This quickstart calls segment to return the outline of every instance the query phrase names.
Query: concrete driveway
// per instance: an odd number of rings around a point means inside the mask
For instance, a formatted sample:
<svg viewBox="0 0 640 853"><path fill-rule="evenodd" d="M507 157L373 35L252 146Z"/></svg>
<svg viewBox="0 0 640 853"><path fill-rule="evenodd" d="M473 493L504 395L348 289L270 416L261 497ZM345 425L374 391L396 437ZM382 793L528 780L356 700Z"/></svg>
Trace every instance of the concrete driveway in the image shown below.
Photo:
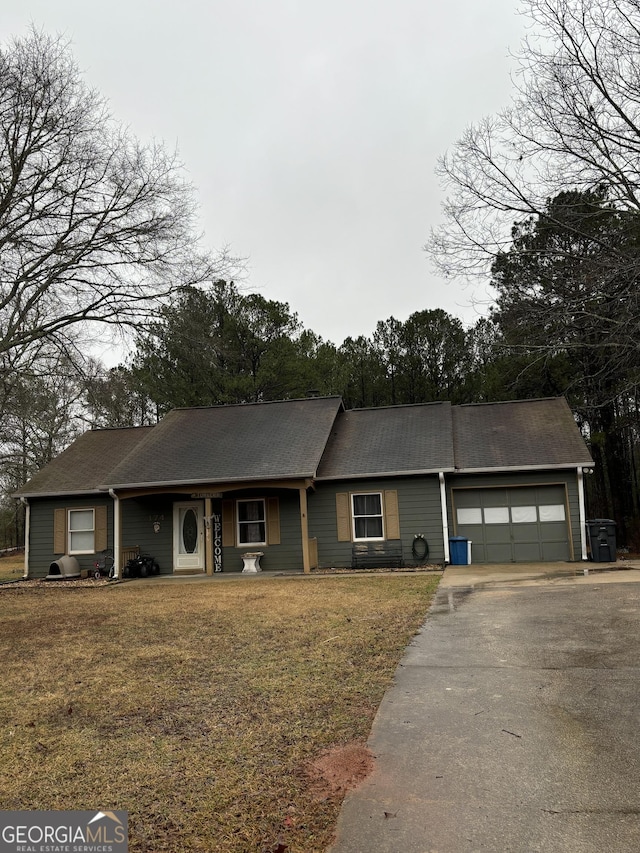
<svg viewBox="0 0 640 853"><path fill-rule="evenodd" d="M345 800L332 853L464 853L472 851L566 851L570 853L640 851L640 570L597 572L598 564L588 564L589 575L566 577L549 567L492 567L492 580L484 569L448 567L424 627L409 648L376 717L369 743L377 762L373 774Z"/></svg>

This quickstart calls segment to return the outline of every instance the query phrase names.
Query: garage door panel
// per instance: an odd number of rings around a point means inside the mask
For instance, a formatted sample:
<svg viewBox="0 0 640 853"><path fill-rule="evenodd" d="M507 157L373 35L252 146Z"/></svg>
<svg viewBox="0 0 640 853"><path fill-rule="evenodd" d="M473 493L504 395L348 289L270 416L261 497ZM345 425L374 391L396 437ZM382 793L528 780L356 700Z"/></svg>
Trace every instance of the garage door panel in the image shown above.
<svg viewBox="0 0 640 853"><path fill-rule="evenodd" d="M454 490L454 504L458 510L456 533L472 540L472 559L477 562L527 562L567 560L571 558L569 529L566 518L566 490L564 485Z"/></svg>
<svg viewBox="0 0 640 853"><path fill-rule="evenodd" d="M459 529L460 528L464 527L464 536L471 539L478 539L478 541L483 540L483 525L466 525L458 525Z"/></svg>
<svg viewBox="0 0 640 853"><path fill-rule="evenodd" d="M542 552L541 543L537 542L514 542L513 546L514 562L536 562L543 559Z"/></svg>
<svg viewBox="0 0 640 853"><path fill-rule="evenodd" d="M484 541L488 544L507 544L511 542L511 535L509 525L495 525L486 525L484 529ZM480 533L480 538L482 538L482 530Z"/></svg>
<svg viewBox="0 0 640 853"><path fill-rule="evenodd" d="M487 556L487 550L484 544L480 538L479 540L472 540L471 553L471 557L472 563L478 563L491 562Z"/></svg>
<svg viewBox="0 0 640 853"><path fill-rule="evenodd" d="M544 503L549 502L554 503L558 501L565 503L564 502L566 491L565 486L561 484L538 486L536 488L536 493L538 496L538 503ZM548 500L551 495L552 500Z"/></svg>
<svg viewBox="0 0 640 853"><path fill-rule="evenodd" d="M520 487L517 489L511 489L509 497L510 506L514 506L535 505L538 501L537 493L538 489L535 487Z"/></svg>
<svg viewBox="0 0 640 853"><path fill-rule="evenodd" d="M542 533L541 540L546 541L557 542L566 541L567 537L567 530L566 523L561 522L557 523L552 523L540 524L541 535Z"/></svg>
<svg viewBox="0 0 640 853"><path fill-rule="evenodd" d="M539 541L539 528L538 524L511 524L511 534L514 541L522 543L537 541Z"/></svg>
<svg viewBox="0 0 640 853"><path fill-rule="evenodd" d="M512 548L511 543L506 543L502 544L496 543L491 544L487 544L485 548L485 558L484 562L502 563L507 562L512 562Z"/></svg>
<svg viewBox="0 0 640 853"><path fill-rule="evenodd" d="M463 489L461 490L456 490L456 507L475 507L480 505L478 501L480 494L487 490L481 489ZM502 488L497 488L491 491L496 492L492 500L492 506L503 506L507 505L507 490Z"/></svg>
<svg viewBox="0 0 640 853"><path fill-rule="evenodd" d="M546 561L566 561L570 559L570 553L568 543L566 542L542 542L542 559Z"/></svg>

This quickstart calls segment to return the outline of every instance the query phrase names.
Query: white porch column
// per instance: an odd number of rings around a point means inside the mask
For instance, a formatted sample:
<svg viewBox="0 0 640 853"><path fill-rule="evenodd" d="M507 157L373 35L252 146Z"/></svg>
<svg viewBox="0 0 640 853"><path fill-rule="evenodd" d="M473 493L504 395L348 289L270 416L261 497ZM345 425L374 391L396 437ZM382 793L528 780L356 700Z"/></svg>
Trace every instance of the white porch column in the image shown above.
<svg viewBox="0 0 640 853"><path fill-rule="evenodd" d="M449 539L449 532L447 508L446 494L445 479L444 472L439 472L438 476L439 478L441 506L444 551L444 560L445 564L450 564Z"/></svg>
<svg viewBox="0 0 640 853"><path fill-rule="evenodd" d="M114 491L110 488L109 493L114 502L113 513L113 520L114 556L113 578L118 580L121 576L121 513L120 500Z"/></svg>

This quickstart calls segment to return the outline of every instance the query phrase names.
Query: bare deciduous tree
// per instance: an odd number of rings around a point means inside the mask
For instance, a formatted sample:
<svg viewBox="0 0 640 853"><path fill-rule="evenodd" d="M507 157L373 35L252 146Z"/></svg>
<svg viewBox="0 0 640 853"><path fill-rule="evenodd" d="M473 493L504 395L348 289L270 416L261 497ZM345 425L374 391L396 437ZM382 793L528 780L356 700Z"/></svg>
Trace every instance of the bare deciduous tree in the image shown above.
<svg viewBox="0 0 640 853"><path fill-rule="evenodd" d="M512 106L470 127L438 166L448 196L444 205L445 223L432 234L428 247L438 268L447 275L486 274L493 259L510 244L512 222L547 214L546 201L566 188L585 191L602 186L610 204L620 211L640 212L640 0L523 0L523 10L532 22L531 33L521 47Z"/></svg>
<svg viewBox="0 0 640 853"><path fill-rule="evenodd" d="M168 153L161 144L143 145L110 117L104 100L84 83L65 41L33 30L28 36L0 46L0 355L4 371L18 369L40 341L62 344L73 329L91 320L121 325L137 320L154 302L177 286L216 278L226 269L224 256L212 258L198 250L198 239L194 232L194 195L175 153Z"/></svg>

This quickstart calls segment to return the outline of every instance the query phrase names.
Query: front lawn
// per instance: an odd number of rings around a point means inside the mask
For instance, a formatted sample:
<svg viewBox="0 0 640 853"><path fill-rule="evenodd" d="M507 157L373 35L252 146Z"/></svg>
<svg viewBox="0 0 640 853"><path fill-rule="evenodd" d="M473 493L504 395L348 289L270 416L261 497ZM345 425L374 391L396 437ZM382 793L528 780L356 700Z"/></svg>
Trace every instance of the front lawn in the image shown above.
<svg viewBox="0 0 640 853"><path fill-rule="evenodd" d="M24 571L24 553L21 552L0 557L0 583L11 580L17 580L23 577Z"/></svg>
<svg viewBox="0 0 640 853"><path fill-rule="evenodd" d="M130 851L185 853L211 851L218 853L321 853L330 842L343 793L329 793L308 772L312 764L327 748L365 742L377 707L409 639L422 623L439 576L410 574L127 583L90 587L58 582L29 587L11 584L0 587L0 652L3 664L0 697L0 809L122 809L129 811Z"/></svg>

